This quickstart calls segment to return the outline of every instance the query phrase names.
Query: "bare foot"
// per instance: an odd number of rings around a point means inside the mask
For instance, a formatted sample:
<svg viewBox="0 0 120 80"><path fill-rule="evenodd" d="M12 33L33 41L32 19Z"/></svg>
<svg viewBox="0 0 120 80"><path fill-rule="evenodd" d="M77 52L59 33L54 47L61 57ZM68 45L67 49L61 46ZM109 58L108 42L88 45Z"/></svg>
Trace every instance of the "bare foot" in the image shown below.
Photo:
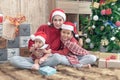
<svg viewBox="0 0 120 80"><path fill-rule="evenodd" d="M85 64L87 65L83 65L82 68L86 68L90 69L91 68L91 64Z"/></svg>

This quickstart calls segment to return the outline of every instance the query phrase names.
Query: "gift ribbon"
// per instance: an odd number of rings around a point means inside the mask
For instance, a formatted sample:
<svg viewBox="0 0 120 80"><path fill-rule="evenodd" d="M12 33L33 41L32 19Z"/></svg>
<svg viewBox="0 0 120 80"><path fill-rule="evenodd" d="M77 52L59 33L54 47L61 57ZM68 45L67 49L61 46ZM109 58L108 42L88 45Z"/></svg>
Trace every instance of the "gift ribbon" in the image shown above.
<svg viewBox="0 0 120 80"><path fill-rule="evenodd" d="M115 55L111 55L105 59L105 61L106 59L105 64L106 69L108 66L108 62L109 60L113 60L117 58Z"/></svg>
<svg viewBox="0 0 120 80"><path fill-rule="evenodd" d="M24 16L19 15L16 17L6 16L5 19L8 19L12 25L13 24L15 27L15 33L17 36L18 32L18 27L22 22L26 21L26 17Z"/></svg>

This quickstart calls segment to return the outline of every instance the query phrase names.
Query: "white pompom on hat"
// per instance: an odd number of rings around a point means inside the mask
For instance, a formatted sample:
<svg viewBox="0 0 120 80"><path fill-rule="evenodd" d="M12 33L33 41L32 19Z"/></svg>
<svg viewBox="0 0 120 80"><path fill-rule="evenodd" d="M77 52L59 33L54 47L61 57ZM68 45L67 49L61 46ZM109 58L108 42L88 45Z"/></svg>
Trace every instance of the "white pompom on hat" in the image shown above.
<svg viewBox="0 0 120 80"><path fill-rule="evenodd" d="M37 39L40 39L45 45L45 43L47 36L44 32L40 31L41 32L35 32L37 33L33 34L30 36L31 40L35 41L33 40Z"/></svg>
<svg viewBox="0 0 120 80"><path fill-rule="evenodd" d="M74 32L75 33L75 37L76 37L80 36L78 34L77 28L74 23L68 21L64 23L61 27L61 29L69 30Z"/></svg>
<svg viewBox="0 0 120 80"><path fill-rule="evenodd" d="M53 17L57 15L61 16L64 20L65 22L66 20L66 15L64 11L65 10L59 9L53 9L50 14L49 20L48 24L49 23L48 25L51 24L52 20Z"/></svg>

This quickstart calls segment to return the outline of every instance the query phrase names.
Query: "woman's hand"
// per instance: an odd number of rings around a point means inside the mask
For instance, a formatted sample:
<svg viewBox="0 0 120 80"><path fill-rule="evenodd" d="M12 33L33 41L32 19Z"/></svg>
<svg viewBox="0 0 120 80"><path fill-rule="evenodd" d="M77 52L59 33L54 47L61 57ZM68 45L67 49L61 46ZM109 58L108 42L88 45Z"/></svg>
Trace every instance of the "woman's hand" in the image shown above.
<svg viewBox="0 0 120 80"><path fill-rule="evenodd" d="M46 50L45 48L43 51L43 53L50 54L51 54L51 49Z"/></svg>

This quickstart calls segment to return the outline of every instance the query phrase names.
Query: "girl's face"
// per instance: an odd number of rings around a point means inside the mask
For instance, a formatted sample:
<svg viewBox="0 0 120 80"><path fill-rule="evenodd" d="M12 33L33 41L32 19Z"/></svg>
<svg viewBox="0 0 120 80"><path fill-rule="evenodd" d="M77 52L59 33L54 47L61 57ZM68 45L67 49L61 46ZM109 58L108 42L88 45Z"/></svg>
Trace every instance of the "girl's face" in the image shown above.
<svg viewBox="0 0 120 80"><path fill-rule="evenodd" d="M70 40L73 36L72 31L63 29L61 31L61 39L64 40Z"/></svg>
<svg viewBox="0 0 120 80"><path fill-rule="evenodd" d="M40 39L35 39L35 48L41 48L44 44Z"/></svg>
<svg viewBox="0 0 120 80"><path fill-rule="evenodd" d="M64 20L61 16L57 15L53 17L53 24L56 29L60 29L61 26L64 22Z"/></svg>

